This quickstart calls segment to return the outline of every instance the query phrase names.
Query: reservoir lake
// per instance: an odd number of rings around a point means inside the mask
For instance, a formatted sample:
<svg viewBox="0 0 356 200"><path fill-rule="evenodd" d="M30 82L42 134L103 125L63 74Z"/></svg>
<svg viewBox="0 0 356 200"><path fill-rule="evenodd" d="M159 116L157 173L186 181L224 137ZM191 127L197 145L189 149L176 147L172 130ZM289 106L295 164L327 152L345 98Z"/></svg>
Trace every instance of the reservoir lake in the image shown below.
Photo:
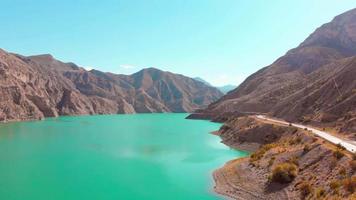
<svg viewBox="0 0 356 200"><path fill-rule="evenodd" d="M181 200L185 199L204 200L222 199L222 197L214 193L212 172L231 159L246 156L245 152L231 149L220 142L220 138L210 133L219 129L221 124L200 120L185 120L186 114L174 114L164 113L162 114L104 115L49 118L41 121L19 122L0 124L0 199L9 200L76 200L80 199L121 200L136 200L140 199L149 200Z"/></svg>

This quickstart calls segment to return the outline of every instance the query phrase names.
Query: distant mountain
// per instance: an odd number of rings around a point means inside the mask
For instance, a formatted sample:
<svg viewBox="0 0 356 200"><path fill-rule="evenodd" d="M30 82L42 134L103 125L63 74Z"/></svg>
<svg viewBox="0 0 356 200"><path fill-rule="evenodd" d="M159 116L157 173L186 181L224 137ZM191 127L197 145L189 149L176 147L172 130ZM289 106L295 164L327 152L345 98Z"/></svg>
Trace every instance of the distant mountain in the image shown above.
<svg viewBox="0 0 356 200"><path fill-rule="evenodd" d="M237 87L238 86L230 85L226 85L222 86L216 87L218 89L224 94L225 94ZM199 77L195 77L194 79L203 83L209 86L215 87L216 86L212 86L210 83Z"/></svg>
<svg viewBox="0 0 356 200"><path fill-rule="evenodd" d="M238 86L232 85L223 85L225 86L216 87L224 94L226 94L230 91L236 88Z"/></svg>
<svg viewBox="0 0 356 200"><path fill-rule="evenodd" d="M131 75L120 75L93 70L88 71L72 63L64 63L55 59L50 55L42 55L25 57L17 54L12 54L0 49L0 121L40 119L44 117L55 117L59 115L107 114L124 113L177 112L191 112L196 109L202 109L222 96L221 92L215 88L185 76L163 71L153 68L144 69Z"/></svg>
<svg viewBox="0 0 356 200"><path fill-rule="evenodd" d="M299 121L336 127L343 132L356 132L356 8L336 17L330 22L321 26L296 48L289 51L269 66L261 69L249 77L235 89L205 109L201 110L190 116L192 118L208 118L223 121L231 117L253 112L266 113L270 115L292 121Z"/></svg>

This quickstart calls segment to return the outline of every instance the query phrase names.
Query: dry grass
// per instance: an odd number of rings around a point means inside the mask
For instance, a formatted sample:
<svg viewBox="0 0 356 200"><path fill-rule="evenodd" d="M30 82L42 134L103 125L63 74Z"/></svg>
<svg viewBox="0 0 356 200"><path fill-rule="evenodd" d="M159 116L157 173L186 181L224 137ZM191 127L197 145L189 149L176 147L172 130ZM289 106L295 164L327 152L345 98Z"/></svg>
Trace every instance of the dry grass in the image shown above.
<svg viewBox="0 0 356 200"><path fill-rule="evenodd" d="M277 147L277 144L273 143L269 144L267 144L263 146L252 154L251 154L250 158L250 162L254 162L260 160L262 157L263 159L264 154L269 150L273 148Z"/></svg>

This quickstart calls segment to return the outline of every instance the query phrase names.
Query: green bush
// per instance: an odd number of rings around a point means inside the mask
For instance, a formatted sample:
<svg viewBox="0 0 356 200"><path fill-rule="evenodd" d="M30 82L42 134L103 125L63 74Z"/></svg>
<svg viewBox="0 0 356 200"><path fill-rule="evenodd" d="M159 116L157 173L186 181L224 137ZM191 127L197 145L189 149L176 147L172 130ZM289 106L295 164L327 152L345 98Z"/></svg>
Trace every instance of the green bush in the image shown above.
<svg viewBox="0 0 356 200"><path fill-rule="evenodd" d="M292 182L297 175L298 173L298 169L296 165L292 163L288 162L283 163L279 164L272 170L271 178L271 181L281 183L288 183Z"/></svg>

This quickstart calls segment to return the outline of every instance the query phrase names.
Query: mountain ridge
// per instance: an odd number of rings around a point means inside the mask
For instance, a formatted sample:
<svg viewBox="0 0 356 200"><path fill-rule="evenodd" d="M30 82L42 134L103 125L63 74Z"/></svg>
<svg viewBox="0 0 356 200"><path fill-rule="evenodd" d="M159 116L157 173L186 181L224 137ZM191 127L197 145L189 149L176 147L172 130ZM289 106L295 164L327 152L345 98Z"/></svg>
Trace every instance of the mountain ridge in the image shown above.
<svg viewBox="0 0 356 200"><path fill-rule="evenodd" d="M196 109L202 108L221 97L222 93L213 87L207 86L186 76L163 71L155 68L147 68L130 75L116 74L94 70L89 71L70 62L65 63L56 59L51 54L45 54L34 56L24 56L0 50L0 117L0 121L11 121L41 119L45 117L56 117L62 115L81 115L104 114L131 113L172 112L191 112Z"/></svg>
<svg viewBox="0 0 356 200"><path fill-rule="evenodd" d="M270 65L259 70L250 76L241 84L236 88L203 110L198 110L188 118L198 118L211 119L217 121L225 121L230 117L244 115L244 113L264 113L274 117L284 118L285 120L303 122L323 126L337 127L338 131L348 133L356 132L356 105L355 101L356 97L355 91L356 85L355 78L349 77L356 77L356 61L353 56L356 56L356 8L335 17L331 22L325 24L318 28L311 34L297 47L290 50ZM349 71L342 72L345 67Z"/></svg>

